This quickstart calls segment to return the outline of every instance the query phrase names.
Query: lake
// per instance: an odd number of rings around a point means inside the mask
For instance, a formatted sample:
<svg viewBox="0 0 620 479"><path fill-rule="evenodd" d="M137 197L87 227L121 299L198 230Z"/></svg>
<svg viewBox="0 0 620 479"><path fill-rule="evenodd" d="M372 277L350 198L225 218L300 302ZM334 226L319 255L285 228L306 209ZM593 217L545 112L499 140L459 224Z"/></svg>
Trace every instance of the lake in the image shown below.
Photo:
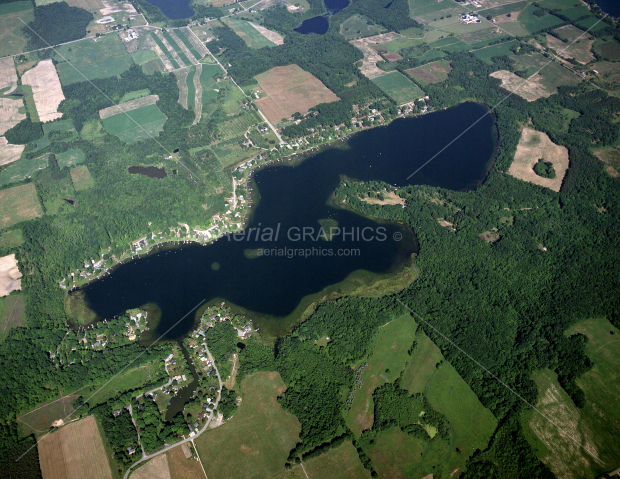
<svg viewBox="0 0 620 479"><path fill-rule="evenodd" d="M620 1L616 0L596 0L597 5L606 13L611 16L616 17L620 17Z"/></svg>
<svg viewBox="0 0 620 479"><path fill-rule="evenodd" d="M414 118L399 119L386 126L359 132L339 148L327 149L295 166L273 166L254 172L253 181L261 199L254 208L245 234L224 237L209 245L189 244L179 247L164 247L161 251L117 267L111 274L84 287L81 291L98 318L108 318L147 303L156 303L161 310L161 321L151 327L155 336L161 335L203 300L210 304L223 300L246 313L268 334L283 334L297 320L296 316L314 300L332 291L342 291L348 277L368 282L408 267L411 254L417 251L416 237L407 226L375 221L329 202L343 175L363 181L380 180L393 185L424 184L458 190L473 189L483 181L494 159L497 143L494 118L490 113L409 180L410 175L488 111L486 107L473 103L466 103L450 109ZM190 314L165 335L171 339L182 337L194 326L194 315ZM320 222L335 225L347 234L334 235L330 241L318 237ZM311 257L300 256L297 249L317 249ZM274 250L269 256L252 254L259 248ZM333 249L332 257L322 253L327 249ZM313 230L313 234L303 238L302 233Z"/></svg>
<svg viewBox="0 0 620 479"><path fill-rule="evenodd" d="M166 17L172 20L176 20L190 18L194 15L194 11L190 7L192 0L146 0L151 4L159 8Z"/></svg>
<svg viewBox="0 0 620 479"><path fill-rule="evenodd" d="M329 16L337 13L348 6L350 2L349 0L324 0L324 4L328 12L328 15L314 17L303 21L300 27L296 28L295 31L302 34L308 34L312 33L322 35L328 32L329 26Z"/></svg>

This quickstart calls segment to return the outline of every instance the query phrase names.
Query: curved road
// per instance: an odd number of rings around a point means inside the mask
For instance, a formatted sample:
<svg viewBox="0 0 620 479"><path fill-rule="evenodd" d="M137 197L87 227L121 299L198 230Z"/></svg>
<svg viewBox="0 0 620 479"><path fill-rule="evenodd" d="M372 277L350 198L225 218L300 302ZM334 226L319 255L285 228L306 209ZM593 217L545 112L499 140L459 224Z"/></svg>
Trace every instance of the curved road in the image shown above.
<svg viewBox="0 0 620 479"><path fill-rule="evenodd" d="M211 355L207 347L206 343L202 343L206 352L215 369L219 384L219 388L217 398L215 404L207 421L201 430L192 437L183 440L174 444L166 446L161 450L148 455L143 452L143 457L129 468L126 472L123 479L127 479L132 469L144 462L173 448L188 442L192 442L204 432L206 431L212 419L220 399L223 386L219 372Z"/></svg>

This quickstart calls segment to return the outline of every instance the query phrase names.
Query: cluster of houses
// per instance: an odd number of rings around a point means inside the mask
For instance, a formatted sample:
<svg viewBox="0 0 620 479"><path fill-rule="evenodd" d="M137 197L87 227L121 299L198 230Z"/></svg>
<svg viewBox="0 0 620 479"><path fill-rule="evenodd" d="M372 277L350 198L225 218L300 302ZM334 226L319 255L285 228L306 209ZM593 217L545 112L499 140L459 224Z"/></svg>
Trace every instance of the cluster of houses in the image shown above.
<svg viewBox="0 0 620 479"><path fill-rule="evenodd" d="M476 13L471 12L465 14L461 16L461 21L466 24L468 24L481 23L481 22Z"/></svg>

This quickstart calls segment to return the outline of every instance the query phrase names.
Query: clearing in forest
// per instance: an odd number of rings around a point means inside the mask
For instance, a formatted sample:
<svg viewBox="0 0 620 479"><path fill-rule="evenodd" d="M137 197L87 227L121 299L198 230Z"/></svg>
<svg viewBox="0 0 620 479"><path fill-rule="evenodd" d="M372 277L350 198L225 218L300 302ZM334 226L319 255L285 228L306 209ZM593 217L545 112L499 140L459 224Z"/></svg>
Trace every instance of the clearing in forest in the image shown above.
<svg viewBox="0 0 620 479"><path fill-rule="evenodd" d="M53 423L58 420L67 418L74 410L72 406L79 394L72 394L44 404L36 408L29 412L17 417L21 438L31 434L38 434L48 432Z"/></svg>
<svg viewBox="0 0 620 479"><path fill-rule="evenodd" d="M0 258L0 297L6 296L11 292L17 290L21 290L21 279L22 275L18 268L15 254L11 254Z"/></svg>
<svg viewBox="0 0 620 479"><path fill-rule="evenodd" d="M569 165L568 151L566 147L557 145L552 142L546 134L529 128L525 127L522 132L521 138L517 147L514 159L508 171L509 174L519 179L548 188L554 191L559 192L565 175ZM546 162L552 163L555 174L555 178L545 178L538 175L534 172L534 167L541 157Z"/></svg>
<svg viewBox="0 0 620 479"><path fill-rule="evenodd" d="M33 182L26 184L2 190L0 190L0 227L4 228L23 221L43 216L43 212Z"/></svg>
<svg viewBox="0 0 620 479"><path fill-rule="evenodd" d="M424 92L414 83L401 73L397 71L371 79L384 93L385 93L400 105L414 101L424 96Z"/></svg>
<svg viewBox="0 0 620 479"><path fill-rule="evenodd" d="M39 170L46 168L49 163L49 153L42 156L31 160L25 159L20 159L14 162L0 172L0 186L4 186L21 181L30 177Z"/></svg>
<svg viewBox="0 0 620 479"><path fill-rule="evenodd" d="M286 386L277 372L261 372L244 378L241 385L243 400L234 416L223 425L195 439L196 450L201 457L208 479L250 478L259 479L272 477L282 472L290 450L294 447L298 440L301 427L297 418L284 410L277 401L278 397L284 393Z"/></svg>
<svg viewBox="0 0 620 479"><path fill-rule="evenodd" d="M27 325L27 320L25 315L24 294L18 294L0 298L0 341L4 340L8 334L11 328Z"/></svg>
<svg viewBox="0 0 620 479"><path fill-rule="evenodd" d="M44 123L50 121L61 118L63 114L56 111L61 101L65 99L56 69L51 59L39 61L37 66L22 75L22 83L31 86L37 111L40 121Z"/></svg>
<svg viewBox="0 0 620 479"><path fill-rule="evenodd" d="M71 177L74 187L75 191L79 191L90 188L94 186L94 180L91 175L86 165L82 165L71 169L70 173Z"/></svg>
<svg viewBox="0 0 620 479"><path fill-rule="evenodd" d="M43 479L105 479L112 478L110 467L96 420L93 416L85 418L62 427L38 442L39 458Z"/></svg>
<svg viewBox="0 0 620 479"><path fill-rule="evenodd" d="M99 113L100 118L103 120L112 116L137 109L143 107L150 105L155 105L159 99L158 95L149 95L138 98L129 101L100 110Z"/></svg>
<svg viewBox="0 0 620 479"><path fill-rule="evenodd" d="M144 106L107 117L103 121L104 128L107 132L116 136L126 143L131 144L147 139L157 137L162 130L167 118L154 103L149 105ZM121 107L131 102L119 105ZM141 98L133 101L139 101L144 99Z"/></svg>
<svg viewBox="0 0 620 479"><path fill-rule="evenodd" d="M318 79L295 64L286 66L276 67L255 77L266 96L255 101L257 105L269 120L276 123L283 119L291 116L296 112L304 114L311 108L322 103L331 103L340 99L332 92Z"/></svg>
<svg viewBox="0 0 620 479"><path fill-rule="evenodd" d="M312 458L302 464L306 479L369 479L371 475L370 471L364 468L357 452L351 441L347 441L340 445L317 457Z"/></svg>
<svg viewBox="0 0 620 479"><path fill-rule="evenodd" d="M264 27L253 22L248 22L249 26L250 25L269 41L276 45L282 45L284 42L284 37L278 33L274 31L268 29Z"/></svg>
<svg viewBox="0 0 620 479"><path fill-rule="evenodd" d="M406 73L413 78L420 84L424 86L429 84L442 82L447 79L451 69L450 62L447 60L440 60L435 62L419 67L406 70Z"/></svg>
<svg viewBox="0 0 620 479"><path fill-rule="evenodd" d="M63 168L77 165L85 161L85 156L82 150L78 149L73 149L56 155L56 160L58 164L59 168Z"/></svg>
<svg viewBox="0 0 620 479"><path fill-rule="evenodd" d="M19 111L24 105L22 98L13 99L0 97L0 136L5 134L3 133L12 128L22 120L26 118L26 114Z"/></svg>
<svg viewBox="0 0 620 479"><path fill-rule="evenodd" d="M160 454L147 462L146 464L141 466L130 475L131 479L171 479L171 474L170 472L167 454ZM181 449L178 447L174 449Z"/></svg>
<svg viewBox="0 0 620 479"><path fill-rule="evenodd" d="M369 37L350 41L351 44L363 52L363 56L362 65L359 67L362 74L371 79L382 76L387 73L375 66L377 62L383 61L383 58L377 53L376 46L385 44L401 37L396 33L391 32Z"/></svg>

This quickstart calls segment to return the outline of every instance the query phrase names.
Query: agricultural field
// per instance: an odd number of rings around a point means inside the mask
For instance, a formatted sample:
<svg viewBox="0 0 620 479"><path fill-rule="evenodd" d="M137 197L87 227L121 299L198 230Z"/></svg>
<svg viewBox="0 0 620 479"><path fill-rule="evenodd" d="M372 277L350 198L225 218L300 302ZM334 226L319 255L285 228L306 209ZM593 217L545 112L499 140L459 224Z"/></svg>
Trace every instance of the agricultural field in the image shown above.
<svg viewBox="0 0 620 479"><path fill-rule="evenodd" d="M377 435L376 444L371 450L367 451L367 455L371 458L373 465L377 472L380 478L388 478L423 477L425 471L428 467L425 460L425 451L428 457L426 445L422 440L412 437L402 431L400 428L395 427L381 432Z"/></svg>
<svg viewBox="0 0 620 479"><path fill-rule="evenodd" d="M65 99L64 95L56 68L51 59L40 61L37 66L24 73L22 77L22 83L31 87L34 101L40 121L45 123L62 117L62 113L57 112L57 108L61 101Z"/></svg>
<svg viewBox="0 0 620 479"><path fill-rule="evenodd" d="M49 153L42 156L31 160L25 159L20 159L12 163L6 168L0 172L0 186L5 186L13 183L18 182L30 177L38 171L47 167L49 163L48 161Z"/></svg>
<svg viewBox="0 0 620 479"><path fill-rule="evenodd" d="M180 50L179 48L169 36L169 35L164 33L160 30L158 30L153 34L153 38L159 40L158 44L166 53L169 58L174 61L173 66L176 62L177 68L181 67L189 66L190 62L185 56L184 53L182 56L177 53L175 47Z"/></svg>
<svg viewBox="0 0 620 479"><path fill-rule="evenodd" d="M303 463L303 469L306 479L328 479L332 478L345 479L369 479L371 476L370 472L363 467L358 454L352 442L348 441L340 445L317 457L315 457Z"/></svg>
<svg viewBox="0 0 620 479"><path fill-rule="evenodd" d="M569 165L568 151L566 147L554 144L545 133L539 132L529 128L524 128L516 151L514 159L508 171L509 174L519 179L548 188L554 191L559 192L565 175ZM534 166L542 157L545 162L551 162L555 171L555 178L544 178L537 175L534 171Z"/></svg>
<svg viewBox="0 0 620 479"><path fill-rule="evenodd" d="M419 84L423 86L444 81L447 79L451 69L450 62L446 60L441 60L419 67L407 70L406 73L414 79Z"/></svg>
<svg viewBox="0 0 620 479"><path fill-rule="evenodd" d="M101 9L105 7L101 0L65 0L69 6L71 6L84 9L91 12L96 13Z"/></svg>
<svg viewBox="0 0 620 479"><path fill-rule="evenodd" d="M32 2L28 1L13 2L0 4L0 57L17 54L25 51L27 40L22 32L24 25L22 22L29 23L34 19Z"/></svg>
<svg viewBox="0 0 620 479"><path fill-rule="evenodd" d="M21 437L33 434L37 435L48 432L53 422L60 420L64 420L74 412L73 404L80 394L71 394L41 405L33 410L19 416L17 420Z"/></svg>
<svg viewBox="0 0 620 479"><path fill-rule="evenodd" d="M25 148L25 145L15 145L9 144L5 137L0 137L0 166L6 165L17 161L20 157Z"/></svg>
<svg viewBox="0 0 620 479"><path fill-rule="evenodd" d="M85 156L82 150L78 149L73 149L62 153L56 154L56 160L58 164L59 168L63 168L77 165L85 161Z"/></svg>
<svg viewBox="0 0 620 479"><path fill-rule="evenodd" d="M494 45L476 50L472 52L473 55L487 63L490 64L492 63L491 59L496 56L509 56L514 53L509 49L511 48L519 43L517 40L512 40L507 42Z"/></svg>
<svg viewBox="0 0 620 479"><path fill-rule="evenodd" d="M79 191L90 188L94 186L94 180L91 175L86 165L84 165L73 168L70 172L75 191Z"/></svg>
<svg viewBox="0 0 620 479"><path fill-rule="evenodd" d="M13 127L26 118L26 114L23 111L24 104L22 98L12 99L4 97L0 97L0 136L4 135L5 132Z"/></svg>
<svg viewBox="0 0 620 479"><path fill-rule="evenodd" d="M424 96L424 92L415 84L399 72L394 72L372 79L372 80L381 90L393 99L400 105L416 100Z"/></svg>
<svg viewBox="0 0 620 479"><path fill-rule="evenodd" d="M129 92L123 95L124 96L120 99L119 103L123 103L140 98L145 97L150 95L150 90L148 89L143 89L141 90L140 90Z"/></svg>
<svg viewBox="0 0 620 479"><path fill-rule="evenodd" d="M162 41L160 37L152 31L150 34L143 37L142 44L143 48L153 49L168 71L180 68L180 66L177 60Z"/></svg>
<svg viewBox="0 0 620 479"><path fill-rule="evenodd" d="M191 40L192 35L191 31L187 28L175 29L174 32L175 36L180 40L190 53L192 55L189 58L193 57L197 61L204 57L206 53L204 47L199 49L194 44Z"/></svg>
<svg viewBox="0 0 620 479"><path fill-rule="evenodd" d="M576 22L576 25L580 28L588 31L591 33L595 33L600 30L607 28L608 24L600 19L595 17L592 17Z"/></svg>
<svg viewBox="0 0 620 479"><path fill-rule="evenodd" d="M44 124L43 125L44 137L33 142L34 148L27 150L35 152L47 147L53 142L61 141L64 142L70 142L78 138L78 135L71 120L58 120Z"/></svg>
<svg viewBox="0 0 620 479"><path fill-rule="evenodd" d="M18 246L24 242L22 232L19 228L14 230L8 231L0 234L0 248L12 248Z"/></svg>
<svg viewBox="0 0 620 479"><path fill-rule="evenodd" d="M243 400L234 416L223 425L205 433L195 440L196 449L201 458L208 478L213 479L246 478L265 479L282 473L289 452L299 439L300 425L296 418L282 409L276 398L287 389L277 372L259 373L244 378L241 384L241 392Z"/></svg>
<svg viewBox="0 0 620 479"><path fill-rule="evenodd" d="M166 68L155 51L151 49L140 49L135 52L131 53L131 57L134 62L141 67L143 71L147 74L151 74L155 71L165 71ZM150 37L146 37L147 39Z"/></svg>
<svg viewBox="0 0 620 479"><path fill-rule="evenodd" d="M281 67L276 67L255 77L261 89L268 96L255 100L256 104L270 121L277 123L283 119L291 116L296 112L305 113L312 107L322 103L330 103L340 99L310 73L306 72L296 65L289 65Z"/></svg>
<svg viewBox="0 0 620 479"><path fill-rule="evenodd" d="M246 141L245 137L241 136L224 141L212 146L212 150L215 154L222 167L225 167L232 164L235 164L256 154L255 150L253 151L249 151L241 146L242 143Z"/></svg>
<svg viewBox="0 0 620 479"><path fill-rule="evenodd" d="M553 49L561 56L567 58L572 58L580 63L585 64L595 59L591 49L594 42L595 38L572 25L567 25L554 30L553 32L563 40L560 40L555 37L548 34L546 36L548 47Z"/></svg>
<svg viewBox="0 0 620 479"><path fill-rule="evenodd" d="M217 125L217 130L224 140L236 137L243 136L252 125L255 125L261 121L257 114L253 112L248 113L244 113L230 120L228 120Z"/></svg>
<svg viewBox="0 0 620 479"><path fill-rule="evenodd" d="M248 47L256 49L275 46L276 44L263 35L247 21L228 18L222 21L229 26L236 34L244 40Z"/></svg>
<svg viewBox="0 0 620 479"><path fill-rule="evenodd" d="M417 323L407 314L381 327L376 336L373 351L366 361L367 365L363 369L361 376L361 388L355 392L348 410L345 414L345 421L350 430L359 436L363 431L372 427L374 416L374 408L372 398L374 390L386 383L395 381L404 369L409 359L409 352L414 342Z"/></svg>
<svg viewBox="0 0 620 479"><path fill-rule="evenodd" d="M10 329L16 327L25 326L27 323L27 319L25 314L24 295L22 294L14 294L10 296L0 297L0 342L6 338ZM0 245L2 241L2 237L0 237Z"/></svg>
<svg viewBox="0 0 620 479"><path fill-rule="evenodd" d="M534 33L563 24L564 21L550 13L547 13L540 17L533 14L538 9L533 5L529 5L519 14L518 21L525 30L530 33Z"/></svg>
<svg viewBox="0 0 620 479"><path fill-rule="evenodd" d="M186 83L185 88L187 92L187 99L186 104L188 109L192 109L195 107L196 91L195 83L194 82L196 74L196 66L192 66L188 69L188 73L186 79Z"/></svg>
<svg viewBox="0 0 620 479"><path fill-rule="evenodd" d="M284 42L284 37L278 33L253 22L247 22L251 26L270 42L276 45L282 45Z"/></svg>
<svg viewBox="0 0 620 479"><path fill-rule="evenodd" d="M599 54L606 59L613 62L617 62L620 61L620 44L613 39L607 39L596 42L594 47Z"/></svg>
<svg viewBox="0 0 620 479"><path fill-rule="evenodd" d="M0 90L2 90L17 85L18 79L14 61L12 57L7 57L3 58L0 58Z"/></svg>
<svg viewBox="0 0 620 479"><path fill-rule="evenodd" d="M189 450L189 446L183 445L183 446L174 448L167 452L168 460L168 467L170 475L170 479L206 479L201 464L191 456L191 452ZM185 451L189 452L189 457L186 457Z"/></svg>
<svg viewBox="0 0 620 479"><path fill-rule="evenodd" d="M41 470L43 479L105 479L112 478L112 475L102 440L95 418L91 416L62 427L38 442L38 447Z"/></svg>
<svg viewBox="0 0 620 479"><path fill-rule="evenodd" d="M167 118L154 103L149 105L144 106L107 117L102 119L104 127L107 132L116 136L123 141L130 144L158 136L160 131L163 131L163 127ZM116 107L118 107L127 104L123 104ZM144 99L134 100L139 101Z"/></svg>
<svg viewBox="0 0 620 479"><path fill-rule="evenodd" d="M603 149L595 150L594 153L601 161L607 165L606 170L610 176L615 177L619 176L620 168L620 150L616 148L605 148Z"/></svg>
<svg viewBox="0 0 620 479"><path fill-rule="evenodd" d="M191 61L183 50L183 49L188 50L185 46L181 41L177 42L176 39L177 38L173 31L168 31L163 29L157 33L161 33L160 39L162 39L162 41L167 47L173 49L169 52L174 56L176 54L180 60L180 61L177 60L180 66L182 66L181 63L185 66L192 65L195 61L192 54L188 55L193 59Z"/></svg>
<svg viewBox="0 0 620 479"><path fill-rule="evenodd" d="M110 34L99 38L95 41L86 39L76 44L63 45L57 48L58 54L53 57L59 62L57 68L61 83L65 85L85 81L85 77L90 80L110 77L119 75L128 69L132 63L132 59L125 48L122 41L117 35Z"/></svg>
<svg viewBox="0 0 620 479"><path fill-rule="evenodd" d="M171 475L169 467L168 458L167 454L160 454L139 467L132 472L130 476L131 479L171 479ZM180 450L180 447L175 448Z"/></svg>
<svg viewBox="0 0 620 479"><path fill-rule="evenodd" d="M22 275L18 268L18 262L14 253L6 256L0 257L0 297L6 296L12 292L12 291L21 290L21 279Z"/></svg>

